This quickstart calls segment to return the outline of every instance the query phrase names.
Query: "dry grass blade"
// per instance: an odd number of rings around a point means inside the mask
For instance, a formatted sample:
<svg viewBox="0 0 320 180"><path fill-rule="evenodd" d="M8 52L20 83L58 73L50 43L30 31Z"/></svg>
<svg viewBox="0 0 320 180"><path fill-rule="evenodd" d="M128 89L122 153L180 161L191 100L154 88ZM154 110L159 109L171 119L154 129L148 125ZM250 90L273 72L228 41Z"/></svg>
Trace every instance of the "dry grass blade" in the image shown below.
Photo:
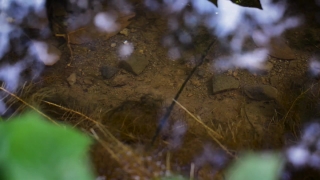
<svg viewBox="0 0 320 180"><path fill-rule="evenodd" d="M195 164L193 163L191 163L190 168L190 180L194 180L194 175L195 177L194 173L195 175Z"/></svg>
<svg viewBox="0 0 320 180"><path fill-rule="evenodd" d="M43 100L42 102L43 102L50 105L57 107L64 110L68 112L72 112L71 113L79 115L83 117L88 120L89 120L94 123L99 125L103 125L102 124L91 118L82 113L79 112L68 108L62 106L48 101Z"/></svg>
<svg viewBox="0 0 320 180"><path fill-rule="evenodd" d="M176 103L184 110L193 118L207 130L211 133L215 135L215 136L219 138L223 138L222 135L219 134L213 130L203 123L200 119L195 116L182 105L177 101L175 100L174 99L172 100L176 102L174 103Z"/></svg>
<svg viewBox="0 0 320 180"><path fill-rule="evenodd" d="M156 178L159 174L160 173L156 173L158 168L156 164L157 163L151 162L153 161L148 162L144 159L142 155L135 152L132 149L121 142L116 138L107 130L101 126L97 125L97 126L104 137L97 137L97 135L95 135L96 140L101 144L104 149L108 151L113 159L117 161L124 169L125 171L133 177L139 177L143 179L143 178L152 179ZM97 133L92 133L95 134Z"/></svg>
<svg viewBox="0 0 320 180"><path fill-rule="evenodd" d="M54 123L54 124L58 125L60 125L48 116L40 111L36 108L22 99L16 95L12 93L3 87L0 87L0 91L1 90L8 94L14 98L18 100L35 111L46 118Z"/></svg>
<svg viewBox="0 0 320 180"><path fill-rule="evenodd" d="M48 101L42 101L42 102L59 108L66 111L66 113L72 114L76 114L94 123L101 133L103 137L99 137L95 130L91 128L90 130L97 142L110 154L112 158L122 166L125 171L133 177L148 177L149 179L155 177L154 172L149 170L150 166L154 171L157 165L150 162L146 168L146 163L141 155L136 153L129 147L124 144L120 141L110 132L106 129L104 125L89 117L84 114L79 112Z"/></svg>
<svg viewBox="0 0 320 180"><path fill-rule="evenodd" d="M235 155L230 152L216 137L211 134L216 134L220 136L221 138L222 136L217 133L206 125L200 120L196 117L182 105L177 101L176 100L172 100L174 101L193 118L200 124L209 132L211 133L208 133L217 144L224 150L225 150L226 153L233 157L235 157Z"/></svg>
<svg viewBox="0 0 320 180"><path fill-rule="evenodd" d="M296 97L294 101L291 105L284 118L283 119L283 124L285 124L288 116L291 111L295 105L298 100L309 91L317 84L319 84L317 83L312 85L310 85L312 86L303 92L297 97Z"/></svg>

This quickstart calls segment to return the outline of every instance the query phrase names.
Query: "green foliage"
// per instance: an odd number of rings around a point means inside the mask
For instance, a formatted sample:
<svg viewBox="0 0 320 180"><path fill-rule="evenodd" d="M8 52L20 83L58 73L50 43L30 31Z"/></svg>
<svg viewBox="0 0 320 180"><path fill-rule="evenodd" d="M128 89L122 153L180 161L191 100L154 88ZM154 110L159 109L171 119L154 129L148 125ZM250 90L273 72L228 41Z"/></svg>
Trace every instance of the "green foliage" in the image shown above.
<svg viewBox="0 0 320 180"><path fill-rule="evenodd" d="M180 175L174 175L172 176L167 176L169 177L165 176L167 177L162 177L161 180L187 180L187 179Z"/></svg>
<svg viewBox="0 0 320 180"><path fill-rule="evenodd" d="M248 153L234 163L230 168L227 173L227 180L274 180L278 179L279 174L282 169L283 162L280 156L281 155L273 154L258 154Z"/></svg>
<svg viewBox="0 0 320 180"><path fill-rule="evenodd" d="M42 180L90 180L94 178L88 162L87 151L91 142L90 138L71 128L66 126L58 126L45 121L44 119L37 114L33 113L28 113L16 119L5 122L0 122L0 179L9 180L19 180L23 179Z"/></svg>

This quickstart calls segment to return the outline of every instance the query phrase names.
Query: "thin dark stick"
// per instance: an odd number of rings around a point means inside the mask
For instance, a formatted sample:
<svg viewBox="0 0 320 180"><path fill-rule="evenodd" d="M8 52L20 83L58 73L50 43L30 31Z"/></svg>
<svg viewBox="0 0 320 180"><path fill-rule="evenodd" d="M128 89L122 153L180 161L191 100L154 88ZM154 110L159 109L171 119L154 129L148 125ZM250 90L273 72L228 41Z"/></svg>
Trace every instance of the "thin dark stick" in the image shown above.
<svg viewBox="0 0 320 180"><path fill-rule="evenodd" d="M174 99L171 104L167 110L165 114L160 120L160 122L156 130L155 134L152 139L151 144L152 147L154 143L157 137L158 137L164 126L167 122L170 115L173 109L175 104L176 104L175 101L177 101L186 84L187 84L189 80L197 69L197 68L203 64L205 58L215 41L212 41L209 45L205 51L201 56L200 58L200 62L193 68L191 72L188 76L184 82L181 86L179 90L174 98Z"/></svg>

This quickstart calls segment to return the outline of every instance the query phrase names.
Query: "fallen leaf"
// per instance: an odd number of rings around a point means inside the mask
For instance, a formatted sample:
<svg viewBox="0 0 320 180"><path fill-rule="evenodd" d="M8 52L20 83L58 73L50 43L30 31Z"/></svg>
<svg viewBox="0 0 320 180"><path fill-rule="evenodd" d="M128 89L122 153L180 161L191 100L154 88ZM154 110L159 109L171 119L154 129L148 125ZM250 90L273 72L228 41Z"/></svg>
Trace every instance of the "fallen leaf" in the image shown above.
<svg viewBox="0 0 320 180"><path fill-rule="evenodd" d="M104 32L100 31L92 24L86 26L75 30L70 32L68 32L69 39L69 43L72 44L81 44L91 42L91 41L99 38L103 38L105 40L115 35L120 31L126 27L131 23L130 18L131 20L134 16L135 18L135 13L131 13L133 14L125 15L120 15L116 21L117 24L119 28L116 31L109 33Z"/></svg>

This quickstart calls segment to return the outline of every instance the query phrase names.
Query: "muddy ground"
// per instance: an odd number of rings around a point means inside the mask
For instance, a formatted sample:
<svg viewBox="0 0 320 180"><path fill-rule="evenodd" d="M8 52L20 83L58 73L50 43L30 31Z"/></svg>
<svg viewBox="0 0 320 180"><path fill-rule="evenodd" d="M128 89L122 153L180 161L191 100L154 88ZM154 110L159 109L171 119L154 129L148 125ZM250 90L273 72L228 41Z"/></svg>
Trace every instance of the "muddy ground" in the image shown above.
<svg viewBox="0 0 320 180"><path fill-rule="evenodd" d="M50 41L62 52L60 60L54 65L46 68L40 80L35 83L38 90L50 92L46 100L82 113L94 119L95 123L63 110L46 105L44 109L56 119L70 123L88 132L99 131L95 124L102 124L117 140L104 139L115 154L117 159L102 145L95 145L92 149L93 164L98 175L107 179L137 179L133 176L155 177L169 171L189 176L190 168L195 165L196 177L203 179L222 178L222 173L215 173L243 150L278 150L298 140L301 125L305 121L318 116L316 107L318 94L318 80L308 75L308 61L319 47L319 35L320 26L315 24L311 10L305 25L287 32L284 37L294 59L286 60L269 55L265 68L259 72L253 73L243 69L231 69L222 72L214 68L215 60L224 54L218 40L205 30L200 30L191 50L185 51L180 59L174 60L168 56L168 49L163 46L163 38L167 31L166 19L157 14L147 11L141 3L137 3L135 14L126 28L128 32L116 34L107 39L97 38L83 44L71 44L69 49L67 40L62 37L52 37ZM178 100L182 106L176 105L169 119L169 124L165 126L154 145L150 145L159 121L166 111L179 89L211 42L215 42L206 55L203 64L199 67L186 85ZM134 57L138 63L123 65L123 61L133 61L129 57L124 60L118 54L118 49L126 41L134 45ZM139 66L140 61L147 62L145 66ZM137 74L130 66L139 69ZM131 150L135 157L130 157ZM299 9L293 12L302 13ZM137 158L144 163L139 164ZM191 113L193 118L183 107ZM124 143L119 146L118 141Z"/></svg>

